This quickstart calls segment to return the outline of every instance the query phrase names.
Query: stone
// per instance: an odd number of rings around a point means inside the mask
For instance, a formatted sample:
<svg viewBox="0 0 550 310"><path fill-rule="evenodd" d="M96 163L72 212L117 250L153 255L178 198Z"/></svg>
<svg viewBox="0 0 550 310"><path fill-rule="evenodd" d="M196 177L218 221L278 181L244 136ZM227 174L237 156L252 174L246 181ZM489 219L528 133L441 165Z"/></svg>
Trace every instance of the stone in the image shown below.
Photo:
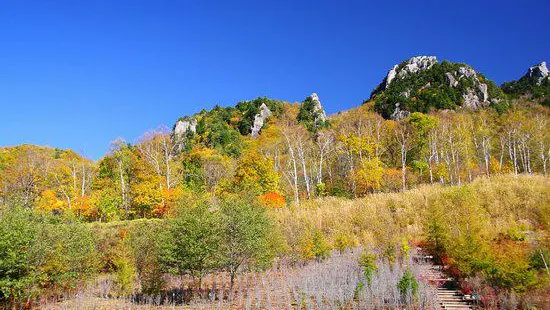
<svg viewBox="0 0 550 310"><path fill-rule="evenodd" d="M459 79L460 79L464 77L470 78L468 77L474 77L478 78L477 77L476 71L471 68L467 67L460 67L458 70Z"/></svg>
<svg viewBox="0 0 550 310"><path fill-rule="evenodd" d="M194 119L180 119L182 120L178 120L175 126L174 133L177 136L183 136L189 131L193 133L193 134L197 132L196 131L197 121Z"/></svg>
<svg viewBox="0 0 550 310"><path fill-rule="evenodd" d="M255 115L253 124L251 128L251 137L256 138L259 134L266 120L272 113L265 103L262 103L260 107L259 108L259 113Z"/></svg>
<svg viewBox="0 0 550 310"><path fill-rule="evenodd" d="M322 122L325 122L327 118L325 110L324 110L317 94L313 92L310 96L311 99L315 104L313 108L313 113L316 117L314 121L316 125Z"/></svg>
<svg viewBox="0 0 550 310"><path fill-rule="evenodd" d="M464 95L463 93L464 105L462 105L466 108L473 109L473 110L481 108L486 106L490 104L490 102L486 100L482 100L476 91L470 88L469 87ZM487 85L485 84L481 84L485 86Z"/></svg>
<svg viewBox="0 0 550 310"><path fill-rule="evenodd" d="M445 74L449 83L449 86L454 87L456 87L458 85L458 81L455 78L452 73L448 72L445 73Z"/></svg>
<svg viewBox="0 0 550 310"><path fill-rule="evenodd" d="M540 64L530 67L526 76L534 80L536 80L537 85L541 84L543 80L549 76L549 71L547 67L546 62L542 61Z"/></svg>
<svg viewBox="0 0 550 310"><path fill-rule="evenodd" d="M404 119L410 115L410 112L406 110L402 110L400 107L400 103L396 103L394 112L392 114L390 117L393 121L394 120L398 121Z"/></svg>
<svg viewBox="0 0 550 310"><path fill-rule="evenodd" d="M437 62L437 58L434 56L417 56L409 59L401 69L398 73L398 77L403 77L411 73L416 73L420 71L426 70L432 67Z"/></svg>
<svg viewBox="0 0 550 310"><path fill-rule="evenodd" d="M478 89L482 94L482 100L483 102L487 102L489 97L488 91L488 87L487 84L481 83L479 84L478 85Z"/></svg>
<svg viewBox="0 0 550 310"><path fill-rule="evenodd" d="M389 71L386 78L385 89L387 89L387 88L391 82L396 76L397 75L397 71L398 65L394 65Z"/></svg>

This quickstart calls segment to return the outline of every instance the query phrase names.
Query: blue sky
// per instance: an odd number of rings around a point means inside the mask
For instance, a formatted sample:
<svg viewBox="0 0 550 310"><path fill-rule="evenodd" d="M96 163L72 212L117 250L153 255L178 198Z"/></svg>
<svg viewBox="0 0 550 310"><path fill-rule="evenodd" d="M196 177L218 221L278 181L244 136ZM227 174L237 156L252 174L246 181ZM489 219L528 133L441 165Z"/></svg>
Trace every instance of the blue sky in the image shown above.
<svg viewBox="0 0 550 310"><path fill-rule="evenodd" d="M73 149L89 158L98 159L107 152L110 141L120 136L131 142L148 130L164 124L170 127L180 117L219 104L225 106L244 100L264 96L291 101L301 101L312 92L317 92L327 111L331 113L358 106L381 80L392 65L415 55L434 55L441 59L468 63L498 83L521 77L530 65L549 59L550 1L384 1L285 1L218 1L32 1L0 1L0 146L28 143Z"/></svg>

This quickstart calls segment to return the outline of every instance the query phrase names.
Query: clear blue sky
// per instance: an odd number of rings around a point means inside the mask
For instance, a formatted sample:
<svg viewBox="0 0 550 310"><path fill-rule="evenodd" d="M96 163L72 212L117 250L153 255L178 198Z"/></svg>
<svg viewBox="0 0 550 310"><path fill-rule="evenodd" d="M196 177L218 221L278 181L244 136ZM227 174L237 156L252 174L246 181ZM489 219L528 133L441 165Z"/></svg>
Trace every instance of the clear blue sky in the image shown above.
<svg viewBox="0 0 550 310"><path fill-rule="evenodd" d="M312 92L317 92L327 111L332 113L360 105L393 64L415 55L434 55L441 59L468 63L498 83L520 77L530 65L550 58L550 1L326 1L271 1L277 4L266 4L262 1L232 2L182 1L96 1L0 1L0 146L30 143L72 149L92 159L98 159L107 152L109 142L120 136L131 142L148 130L163 124L171 127L177 118L217 104L228 106L242 100L263 96L299 102Z"/></svg>

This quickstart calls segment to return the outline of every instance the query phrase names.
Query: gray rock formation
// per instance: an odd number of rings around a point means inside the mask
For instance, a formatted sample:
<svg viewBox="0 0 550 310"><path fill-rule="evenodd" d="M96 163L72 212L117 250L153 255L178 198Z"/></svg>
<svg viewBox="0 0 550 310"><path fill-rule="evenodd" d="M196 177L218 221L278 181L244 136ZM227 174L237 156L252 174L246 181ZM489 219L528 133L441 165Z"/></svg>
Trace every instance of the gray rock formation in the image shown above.
<svg viewBox="0 0 550 310"><path fill-rule="evenodd" d="M394 120L398 121L404 119L410 115L410 112L405 110L402 110L399 103L397 103L394 111L391 116L391 119Z"/></svg>
<svg viewBox="0 0 550 310"><path fill-rule="evenodd" d="M258 136L265 122L265 121L272 113L267 106L266 106L263 102L259 108L259 113L255 115L253 124L251 128L251 136L254 137L254 138Z"/></svg>
<svg viewBox="0 0 550 310"><path fill-rule="evenodd" d="M393 79L396 77L397 73L398 65L394 65L389 71L386 78L385 88L387 88Z"/></svg>
<svg viewBox="0 0 550 310"><path fill-rule="evenodd" d="M488 85L484 83L481 83L475 70L469 67L461 67L455 72L446 72L446 76L449 82L450 86L454 87L458 86L460 80L466 78L470 79L474 82L475 89L468 88L466 92L462 96L464 100L464 106L468 108L475 109L486 106L490 104L489 99L488 89Z"/></svg>
<svg viewBox="0 0 550 310"><path fill-rule="evenodd" d="M483 103L488 102L489 95L488 92L488 88L487 84L483 83L479 83L478 86L478 90L481 92L482 98Z"/></svg>
<svg viewBox="0 0 550 310"><path fill-rule="evenodd" d="M197 133L196 132L197 121L194 119L189 119L191 120L185 119L181 119L183 120L178 120L176 124L174 129L174 133L175 135L180 137L185 135L189 131L193 133Z"/></svg>
<svg viewBox="0 0 550 310"><path fill-rule="evenodd" d="M317 94L316 93L312 93L310 97L311 99L315 104L313 109L313 113L316 117L314 121L316 125L320 123L325 122L327 118L325 110L324 110Z"/></svg>
<svg viewBox="0 0 550 310"><path fill-rule="evenodd" d="M409 59L404 66L400 69L398 73L397 73L399 77L403 77L410 73L414 73L431 68L437 62L437 58L434 56L417 56Z"/></svg>
<svg viewBox="0 0 550 310"><path fill-rule="evenodd" d="M370 100L376 100L377 109L386 117L396 120L407 116L410 98L420 93L433 93L438 89L449 86L458 90L452 92L453 96L457 95L462 96L464 108L476 109L482 107L489 106L494 100L488 92L492 85L485 83L485 78L469 66L450 62L439 65L436 56L415 56L400 64L392 67L385 78L371 93ZM548 76L548 71L544 63L531 69L530 74L537 77ZM430 75L421 75L423 71L433 69L435 65L439 69L432 72L432 74L439 75L432 80L426 80L431 78ZM390 92L390 97L376 97L385 92ZM394 92L393 86L397 87L400 84L399 95ZM387 105L384 100L393 102L393 109ZM407 83L400 83L404 80L410 81ZM426 100L418 97L414 100ZM424 81L421 85L419 81Z"/></svg>
<svg viewBox="0 0 550 310"><path fill-rule="evenodd" d="M454 87L456 87L458 85L458 81L455 78L450 72L446 72L445 74L448 80L449 84L449 86Z"/></svg>
<svg viewBox="0 0 550 310"><path fill-rule="evenodd" d="M473 77L471 76L477 77L476 71L471 68L467 67L461 67L458 69L457 76L458 74L458 79L460 79L464 77L468 77L466 78Z"/></svg>
<svg viewBox="0 0 550 310"><path fill-rule="evenodd" d="M541 84L543 80L549 76L549 71L546 65L546 62L542 61L540 64L530 67L528 72L526 76L532 79L536 80L537 85Z"/></svg>
<svg viewBox="0 0 550 310"><path fill-rule="evenodd" d="M482 99L478 93L474 90L470 88L468 88L465 94L463 94L464 103L464 107L471 109L478 109L486 106L490 104L490 102L486 100L482 100ZM485 94L482 94L483 98L485 98Z"/></svg>

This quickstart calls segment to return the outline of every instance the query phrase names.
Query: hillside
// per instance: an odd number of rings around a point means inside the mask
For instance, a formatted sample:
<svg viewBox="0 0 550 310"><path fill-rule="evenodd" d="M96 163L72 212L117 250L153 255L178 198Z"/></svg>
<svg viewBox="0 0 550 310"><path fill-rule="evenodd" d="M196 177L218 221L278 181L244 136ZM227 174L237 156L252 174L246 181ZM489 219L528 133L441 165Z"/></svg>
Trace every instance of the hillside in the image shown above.
<svg viewBox="0 0 550 310"><path fill-rule="evenodd" d="M545 62L540 62L542 63L530 67L526 74L518 80L504 83L501 87L505 93L516 98L521 96L531 98L540 102L546 106L550 106L550 81L549 72Z"/></svg>
<svg viewBox="0 0 550 310"><path fill-rule="evenodd" d="M179 117L171 129L163 126L145 133L132 144L120 138L112 142L109 153L94 163L71 151L30 145L0 148L0 302L17 307L46 297L61 298L76 290L118 305L112 296L129 303L205 304L209 295L220 300L253 300L250 290L264 290L265 279L282 268L294 276L280 275L270 285L277 286L278 302L296 304L315 299L315 304L346 309L351 305L377 304L381 307L419 309L421 299L434 306L438 301L427 299L435 285L423 282L411 256L426 252L433 256L459 290L485 296L477 301L488 307L517 302L538 305L548 289L544 261L548 255L548 165L550 161L550 107L539 104L545 97L534 96L549 83L547 76L540 78L543 67L531 68L527 76L504 87L507 94L469 66L421 55L395 66L371 95L371 100L351 109L328 116L316 92L295 103L262 97ZM333 270L344 268L337 286L330 278L315 290L298 280L320 282L320 274L311 270ZM374 294L370 284L386 285ZM255 299L263 308L269 296ZM98 282L98 288L85 285L92 279ZM346 282L347 291L332 291ZM233 288L242 289L238 299Z"/></svg>
<svg viewBox="0 0 550 310"><path fill-rule="evenodd" d="M490 106L501 110L506 104L501 90L490 80L469 66L464 64L445 61L439 63L435 56L417 56L392 67L385 78L371 94L370 100L375 101L375 110L381 114L384 118L401 119L413 112L421 112L426 113L436 109L456 109L460 107L477 109Z"/></svg>

